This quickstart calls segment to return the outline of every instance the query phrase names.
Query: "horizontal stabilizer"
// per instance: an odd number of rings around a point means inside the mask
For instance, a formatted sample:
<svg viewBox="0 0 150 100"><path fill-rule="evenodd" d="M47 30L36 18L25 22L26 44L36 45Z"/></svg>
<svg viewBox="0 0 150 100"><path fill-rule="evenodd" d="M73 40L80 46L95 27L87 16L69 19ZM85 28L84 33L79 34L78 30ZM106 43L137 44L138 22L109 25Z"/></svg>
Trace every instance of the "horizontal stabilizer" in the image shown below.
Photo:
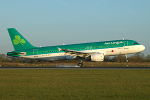
<svg viewBox="0 0 150 100"><path fill-rule="evenodd" d="M8 56L11 55L26 55L26 52L8 52L7 54Z"/></svg>

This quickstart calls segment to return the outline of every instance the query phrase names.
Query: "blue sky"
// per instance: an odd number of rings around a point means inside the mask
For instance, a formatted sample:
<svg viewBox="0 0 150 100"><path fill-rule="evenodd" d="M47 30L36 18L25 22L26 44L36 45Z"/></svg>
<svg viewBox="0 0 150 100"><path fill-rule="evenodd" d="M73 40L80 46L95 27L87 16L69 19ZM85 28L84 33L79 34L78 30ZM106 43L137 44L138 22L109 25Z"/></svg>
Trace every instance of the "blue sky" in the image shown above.
<svg viewBox="0 0 150 100"><path fill-rule="evenodd" d="M0 40L0 54L5 54L9 51L13 51L14 50L9 36L6 28L16 28L29 42L35 46L49 46L54 45L67 44L87 42L103 41L110 40L115 40L124 38L127 39L135 40L142 44L146 46L146 50L142 51L145 55L150 54L150 8L149 3L150 5L150 0L0 0L0 35L1 33Z"/></svg>

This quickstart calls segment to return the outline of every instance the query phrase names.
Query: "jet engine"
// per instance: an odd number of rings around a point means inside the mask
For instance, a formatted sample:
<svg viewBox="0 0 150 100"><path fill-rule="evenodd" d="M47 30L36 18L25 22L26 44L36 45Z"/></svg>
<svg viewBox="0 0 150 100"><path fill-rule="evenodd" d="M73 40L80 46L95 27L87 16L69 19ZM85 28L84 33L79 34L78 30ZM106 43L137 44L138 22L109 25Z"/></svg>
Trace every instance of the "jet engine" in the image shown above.
<svg viewBox="0 0 150 100"><path fill-rule="evenodd" d="M91 54L91 61L104 61L104 54L102 53L94 53L96 54Z"/></svg>

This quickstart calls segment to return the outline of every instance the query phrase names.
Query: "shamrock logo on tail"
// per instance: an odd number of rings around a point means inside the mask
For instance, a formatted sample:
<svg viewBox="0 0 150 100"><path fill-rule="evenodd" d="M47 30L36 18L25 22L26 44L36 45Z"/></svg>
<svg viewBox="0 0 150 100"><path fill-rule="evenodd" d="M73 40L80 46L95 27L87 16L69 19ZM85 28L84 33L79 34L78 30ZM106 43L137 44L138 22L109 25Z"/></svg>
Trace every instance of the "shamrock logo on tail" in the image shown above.
<svg viewBox="0 0 150 100"><path fill-rule="evenodd" d="M22 45L26 42L24 41L26 40L22 39L21 38L18 34L17 36L16 34L15 39L13 39L13 43L14 45L18 45L20 43Z"/></svg>

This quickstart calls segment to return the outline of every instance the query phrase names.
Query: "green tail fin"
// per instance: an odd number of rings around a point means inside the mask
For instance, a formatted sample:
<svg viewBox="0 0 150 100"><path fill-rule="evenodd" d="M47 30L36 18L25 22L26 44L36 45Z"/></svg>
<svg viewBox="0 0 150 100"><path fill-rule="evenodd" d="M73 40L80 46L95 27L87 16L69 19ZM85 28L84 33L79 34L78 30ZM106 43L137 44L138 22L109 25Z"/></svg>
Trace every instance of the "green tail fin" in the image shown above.
<svg viewBox="0 0 150 100"><path fill-rule="evenodd" d="M19 32L14 28L8 28L8 30L12 43L15 50L19 50L24 49L34 48L35 47L31 45Z"/></svg>

